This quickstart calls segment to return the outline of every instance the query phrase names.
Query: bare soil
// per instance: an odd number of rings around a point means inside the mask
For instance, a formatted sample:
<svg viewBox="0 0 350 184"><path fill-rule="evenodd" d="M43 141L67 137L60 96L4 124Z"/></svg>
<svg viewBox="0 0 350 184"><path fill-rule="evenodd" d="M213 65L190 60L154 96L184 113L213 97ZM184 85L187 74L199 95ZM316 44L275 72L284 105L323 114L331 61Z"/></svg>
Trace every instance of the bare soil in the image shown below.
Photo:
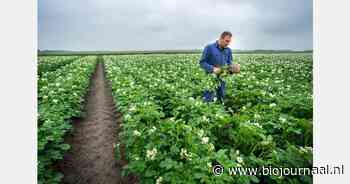
<svg viewBox="0 0 350 184"><path fill-rule="evenodd" d="M114 152L114 146L117 142L117 137L120 121L121 123L121 114L117 112L113 100L111 88L105 77L104 66L102 58L100 56L95 72L92 77L85 107L85 114L84 118L72 120L73 128L72 134L66 137L65 142L71 145L71 149L66 153L62 162L58 164L58 168L64 175L63 183L70 184L113 184L134 182L131 177L131 181L126 178L121 178L121 167L127 163L117 163Z"/></svg>

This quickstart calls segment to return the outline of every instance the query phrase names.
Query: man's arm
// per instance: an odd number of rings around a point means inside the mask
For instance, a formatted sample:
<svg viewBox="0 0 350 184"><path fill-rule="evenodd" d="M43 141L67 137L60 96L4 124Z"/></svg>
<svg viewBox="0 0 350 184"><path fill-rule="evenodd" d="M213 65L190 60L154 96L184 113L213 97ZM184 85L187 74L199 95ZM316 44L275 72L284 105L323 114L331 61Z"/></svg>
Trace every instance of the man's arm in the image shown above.
<svg viewBox="0 0 350 184"><path fill-rule="evenodd" d="M232 65L233 61L231 60L233 60L232 53L231 49L229 49L229 53L228 58L227 65Z"/></svg>
<svg viewBox="0 0 350 184"><path fill-rule="evenodd" d="M204 49L199 63L200 65L206 72L211 73L213 72L213 69L214 67L208 63L209 57L209 49L207 45Z"/></svg>

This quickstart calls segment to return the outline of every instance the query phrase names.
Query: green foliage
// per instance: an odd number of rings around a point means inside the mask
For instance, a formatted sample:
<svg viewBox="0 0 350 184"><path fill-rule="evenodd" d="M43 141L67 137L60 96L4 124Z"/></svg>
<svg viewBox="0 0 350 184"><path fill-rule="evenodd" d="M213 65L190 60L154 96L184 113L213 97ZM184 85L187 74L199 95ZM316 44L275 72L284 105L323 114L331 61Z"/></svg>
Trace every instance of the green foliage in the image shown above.
<svg viewBox="0 0 350 184"><path fill-rule="evenodd" d="M200 97L204 89L213 89L217 86L216 76L208 75L200 69L198 63L199 55L139 55L105 56L107 77L111 82L113 95L119 110L123 115L122 129L119 140L125 147L126 160L130 163L123 169L124 174L136 174L140 179L141 183L153 183L160 180L165 183L258 183L263 180L272 183L306 183L313 180L308 176L281 177L269 176L231 176L226 171L220 176L214 176L212 166L219 164L225 168L234 167L258 167L269 165L276 167L310 167L312 163L312 154L309 150L312 146L312 97L312 57L308 55L247 55L237 56L241 65L241 73L237 75L229 75L223 76L227 83L227 95L224 104L216 103L204 103Z"/></svg>
<svg viewBox="0 0 350 184"><path fill-rule="evenodd" d="M40 76L44 73L57 70L57 69L66 65L79 58L81 58L78 56L63 56L59 57L39 57L37 70L38 75Z"/></svg>
<svg viewBox="0 0 350 184"><path fill-rule="evenodd" d="M70 145L64 143L64 136L72 127L69 121L72 117L80 117L83 105L84 97L86 95L90 80L91 74L94 72L96 64L96 57L85 57L65 65L55 70L42 73L38 80L38 183L59 183L63 175L54 171L51 167L52 164L57 161L62 159L65 152L70 149ZM58 60L59 64L66 60Z"/></svg>
<svg viewBox="0 0 350 184"><path fill-rule="evenodd" d="M223 69L220 77L226 81L227 94L224 103L204 103L201 96L205 89L214 90L218 84L217 76L213 74L208 75L198 66L199 54L174 54L172 55L132 55L104 56L106 68L106 75L111 83L112 93L118 109L123 115L119 143L115 145L115 156L117 160L127 159L128 163L123 169L123 175L136 174L142 183L236 183L240 184L259 183L312 183L312 176L266 176L230 175L227 171L218 177L213 174L213 166L220 165L226 170L232 167L260 167L264 166L281 167L312 167L312 155L312 56L305 54L263 54L235 55L234 62L241 64L241 73L228 76L227 69ZM64 136L73 128L68 119L81 116L83 100L88 88L89 82L96 65L96 57L56 57L40 58L38 88L38 183L59 183L63 176L52 169L52 164L61 159L70 146L64 143Z"/></svg>

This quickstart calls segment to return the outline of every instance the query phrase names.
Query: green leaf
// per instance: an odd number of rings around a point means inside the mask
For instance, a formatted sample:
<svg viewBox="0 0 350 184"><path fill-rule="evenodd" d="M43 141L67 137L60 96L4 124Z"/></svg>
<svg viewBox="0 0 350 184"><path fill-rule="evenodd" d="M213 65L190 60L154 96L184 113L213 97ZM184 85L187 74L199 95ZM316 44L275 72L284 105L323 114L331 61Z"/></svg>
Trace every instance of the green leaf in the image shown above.
<svg viewBox="0 0 350 184"><path fill-rule="evenodd" d="M66 151L70 149L72 147L68 144L62 144L61 147L62 150Z"/></svg>
<svg viewBox="0 0 350 184"><path fill-rule="evenodd" d="M250 180L255 183L259 183L259 179L255 176L250 176Z"/></svg>

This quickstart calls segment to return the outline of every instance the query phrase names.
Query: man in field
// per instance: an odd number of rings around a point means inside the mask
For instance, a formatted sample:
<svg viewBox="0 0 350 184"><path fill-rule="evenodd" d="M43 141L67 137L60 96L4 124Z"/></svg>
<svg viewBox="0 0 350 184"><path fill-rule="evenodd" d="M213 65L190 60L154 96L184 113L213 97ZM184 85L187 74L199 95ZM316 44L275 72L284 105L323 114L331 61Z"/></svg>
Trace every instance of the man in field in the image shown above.
<svg viewBox="0 0 350 184"><path fill-rule="evenodd" d="M221 71L220 67L221 67L225 65L232 65L232 52L230 48L227 46L229 45L231 41L232 35L230 32L226 31L221 34L219 39L215 42L207 45L204 49L202 56L199 62L201 68L202 68L208 73L212 73L219 74ZM225 82L222 78L218 78L220 83L218 88L216 89L216 93L217 99L221 102L223 102L225 94ZM213 101L215 96L215 91L205 90L203 96L204 101L209 102Z"/></svg>

